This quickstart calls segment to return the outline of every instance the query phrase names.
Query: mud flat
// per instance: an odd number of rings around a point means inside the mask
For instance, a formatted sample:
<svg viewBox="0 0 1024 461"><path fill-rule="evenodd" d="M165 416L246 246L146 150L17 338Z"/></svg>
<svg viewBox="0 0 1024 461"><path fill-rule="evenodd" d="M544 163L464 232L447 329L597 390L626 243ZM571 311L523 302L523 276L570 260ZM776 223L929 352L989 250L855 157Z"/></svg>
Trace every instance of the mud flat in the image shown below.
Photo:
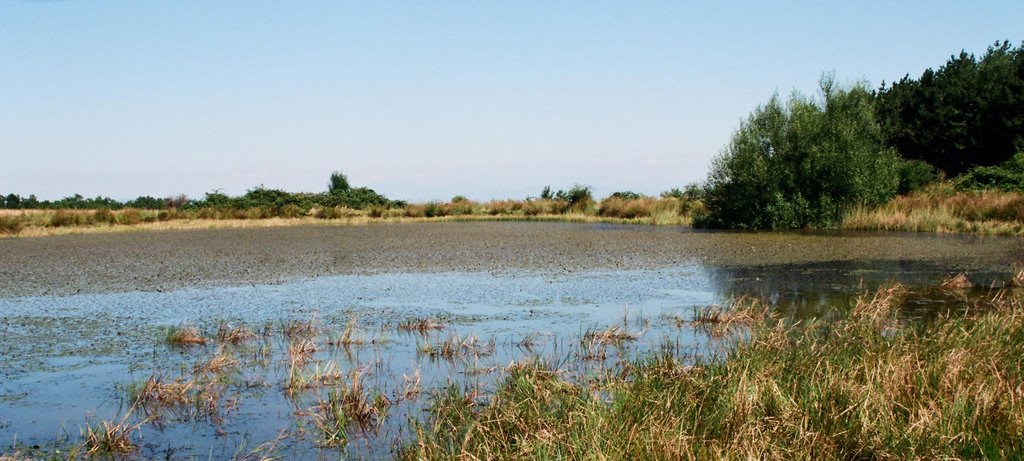
<svg viewBox="0 0 1024 461"><path fill-rule="evenodd" d="M691 264L725 267L775 267L852 262L928 262L962 271L983 270L1005 271L1024 260L1024 239L920 234L832 233L828 234L709 232L678 228L596 224L485 222L481 223L419 223L337 227L309 226L273 228L197 230L80 235L0 240L0 296L63 295L83 292L156 291L188 287L267 283L327 275L420 272L532 270L545 271L573 271L597 269L649 269Z"/></svg>

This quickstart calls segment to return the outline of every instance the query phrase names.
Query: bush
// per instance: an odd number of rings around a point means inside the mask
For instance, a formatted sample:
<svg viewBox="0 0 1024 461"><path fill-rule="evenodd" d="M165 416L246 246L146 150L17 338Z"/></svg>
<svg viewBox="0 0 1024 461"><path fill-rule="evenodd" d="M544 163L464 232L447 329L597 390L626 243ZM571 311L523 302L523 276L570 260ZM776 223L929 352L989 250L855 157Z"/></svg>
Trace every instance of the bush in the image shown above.
<svg viewBox="0 0 1024 461"><path fill-rule="evenodd" d="M23 219L18 216L0 216L0 234L17 234L23 229Z"/></svg>
<svg viewBox="0 0 1024 461"><path fill-rule="evenodd" d="M113 213L108 209L103 208L98 210L93 213L93 220L98 223L112 224L115 223L116 219Z"/></svg>
<svg viewBox="0 0 1024 461"><path fill-rule="evenodd" d="M581 212L593 205L594 201L591 187L579 184L575 184L568 192L560 190L555 194L556 200L563 200L568 202L568 208L573 211Z"/></svg>
<svg viewBox="0 0 1024 461"><path fill-rule="evenodd" d="M447 216L447 212L446 208L440 203L435 201L431 201L426 204L424 208L424 216L428 218Z"/></svg>
<svg viewBox="0 0 1024 461"><path fill-rule="evenodd" d="M880 131L874 117L871 92L862 85L855 85L847 89L837 88L832 79L827 77L820 81L822 100L817 100L794 94L785 105L774 95L766 105L760 107L743 123L721 155L715 159L702 193L706 211L694 218L697 226L753 229L778 229L831 226L839 222L845 211L859 205L883 203L895 194L899 184L898 157L894 150L882 147Z"/></svg>
<svg viewBox="0 0 1024 461"><path fill-rule="evenodd" d="M609 198L615 198L627 200L637 200L645 197L643 195L635 192L629 191L621 191L619 192L615 192L610 195Z"/></svg>
<svg viewBox="0 0 1024 461"><path fill-rule="evenodd" d="M631 219L650 216L655 205L655 199L648 197L642 197L632 199L617 197L614 194L601 202L598 208L598 212L599 216L626 219Z"/></svg>
<svg viewBox="0 0 1024 461"><path fill-rule="evenodd" d="M59 209L51 215L48 223L50 227L64 227L79 224L79 219L75 213L64 209Z"/></svg>
<svg viewBox="0 0 1024 461"><path fill-rule="evenodd" d="M1024 152L1018 152L1009 160L997 166L986 167L982 166L973 168L959 179L957 183L957 188L963 190L977 190L994 189L1012 192L1024 192Z"/></svg>
<svg viewBox="0 0 1024 461"><path fill-rule="evenodd" d="M125 225L132 225L137 224L143 221L142 216L139 210L135 209L127 209L120 212L117 216L117 223Z"/></svg>
<svg viewBox="0 0 1024 461"><path fill-rule="evenodd" d="M918 190L937 182L942 179L942 174L938 169L924 161L918 160L903 160L899 166L899 182L898 193L902 195Z"/></svg>

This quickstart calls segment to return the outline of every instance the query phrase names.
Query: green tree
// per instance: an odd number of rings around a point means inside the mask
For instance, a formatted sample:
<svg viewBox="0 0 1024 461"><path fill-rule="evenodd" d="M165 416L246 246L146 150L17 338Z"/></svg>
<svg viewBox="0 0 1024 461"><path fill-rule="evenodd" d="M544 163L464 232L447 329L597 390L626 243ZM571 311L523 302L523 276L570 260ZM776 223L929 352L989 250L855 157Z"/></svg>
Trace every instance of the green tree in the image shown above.
<svg viewBox="0 0 1024 461"><path fill-rule="evenodd" d="M696 219L697 226L755 229L777 229L830 226L838 222L846 210L856 205L880 203L893 197L899 183L898 169L899 158L893 149L883 147L880 130L874 115L872 94L863 83L840 89L827 75L820 80L821 99L808 98L795 92L785 104L775 95L765 105L758 107L740 127L722 153L715 159L702 193L708 211Z"/></svg>
<svg viewBox="0 0 1024 461"><path fill-rule="evenodd" d="M876 112L887 144L896 148L904 158L927 161L950 176L960 175L975 165L990 166L1005 162L1024 146L1024 43L1018 48L1012 48L1007 40L990 47L980 60L965 52L950 57L946 64L937 70L926 69L917 80L907 76L887 87L884 83L877 93Z"/></svg>
<svg viewBox="0 0 1024 461"><path fill-rule="evenodd" d="M347 176L340 171L334 171L330 176L328 187L328 192L333 194L345 192L351 189Z"/></svg>

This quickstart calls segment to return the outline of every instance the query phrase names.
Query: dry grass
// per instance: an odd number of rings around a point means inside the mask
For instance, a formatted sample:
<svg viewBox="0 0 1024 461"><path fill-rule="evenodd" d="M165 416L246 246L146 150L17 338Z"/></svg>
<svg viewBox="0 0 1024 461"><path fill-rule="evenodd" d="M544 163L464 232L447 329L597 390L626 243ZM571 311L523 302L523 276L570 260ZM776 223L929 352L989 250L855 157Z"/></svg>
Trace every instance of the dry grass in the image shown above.
<svg viewBox="0 0 1024 461"><path fill-rule="evenodd" d="M197 327L185 325L172 327L168 331L166 337L166 342L171 345L184 347L198 345L205 345L208 341L200 332Z"/></svg>
<svg viewBox="0 0 1024 461"><path fill-rule="evenodd" d="M1012 192L991 191L975 192L956 192L947 184L940 185L904 196L897 197L885 204L877 207L856 209L847 215L841 225L842 229L986 234L991 235L1024 235L1024 195Z"/></svg>
<svg viewBox="0 0 1024 461"><path fill-rule="evenodd" d="M131 401L142 405L153 404L164 406L180 406L191 402L191 393L196 387L196 380L180 378L167 382L161 375L153 374L141 386L131 391Z"/></svg>
<svg viewBox="0 0 1024 461"><path fill-rule="evenodd" d="M634 341L638 339L640 335L629 332L624 327L614 326L603 330L593 331L589 331L584 334L583 340L589 342L600 344L619 344Z"/></svg>
<svg viewBox="0 0 1024 461"><path fill-rule="evenodd" d="M489 398L478 399L453 386L433 397L429 420L416 427L416 437L398 453L401 459L882 459L1022 459L1024 451L1024 374L1020 352L1024 338L1024 307L1006 297L992 297L998 308L966 317L944 317L925 325L884 328L875 320L898 311L905 288L892 285L864 297L848 318L827 322L788 324L758 311L735 315L748 324L750 334L726 345L725 356L696 364L668 354L655 355L597 383L566 380L561 372L538 363L511 367Z"/></svg>
<svg viewBox="0 0 1024 461"><path fill-rule="evenodd" d="M493 342L482 341L473 335L469 335L462 337L457 334L452 334L438 344L434 344L427 342L420 345L418 352L423 355L433 358L441 358L448 361L453 361L460 358L469 357L477 357L494 355L494 346Z"/></svg>
<svg viewBox="0 0 1024 461"><path fill-rule="evenodd" d="M965 290L974 286L965 273L959 273L959 274L949 277L939 284L941 288L949 290Z"/></svg>
<svg viewBox="0 0 1024 461"><path fill-rule="evenodd" d="M227 352L223 346L219 346L213 357L208 361L195 367L196 373L202 373L223 374L233 369L238 365L238 361L232 355Z"/></svg>
<svg viewBox="0 0 1024 461"><path fill-rule="evenodd" d="M364 428L379 425L385 418L389 409L393 404L384 393L374 393L363 384L364 371L354 370L350 373L347 383L329 392L327 398L319 400L310 413L313 424L321 434L320 444L324 446L343 446L348 442L347 427L350 422Z"/></svg>
<svg viewBox="0 0 1024 461"><path fill-rule="evenodd" d="M698 309L691 324L702 328L712 336L719 337L735 332L740 328L748 328L753 324L763 321L771 316L770 306L764 299L748 295L744 295L734 299L725 307L711 305Z"/></svg>
<svg viewBox="0 0 1024 461"><path fill-rule="evenodd" d="M302 225L338 226L435 221L471 221L514 220L673 225L690 225L693 203L674 198L655 198L625 199L610 197L597 206L571 208L565 200L494 200L484 203L463 200L447 203L412 204L400 209L386 209L379 207L357 210L343 207L311 209L308 214L294 213L284 217L275 216L267 210L257 208L246 210L115 210L0 210L0 237L36 237L57 235L155 230L174 230L295 226Z"/></svg>
<svg viewBox="0 0 1024 461"><path fill-rule="evenodd" d="M82 435L86 452L89 457L100 456L126 456L135 452L139 447L132 441L132 434L146 422L142 421L132 424L130 420L132 411L128 411L118 422L102 421L97 426L86 425Z"/></svg>
<svg viewBox="0 0 1024 461"><path fill-rule="evenodd" d="M1012 275L1009 282L1010 286L1017 287L1024 287L1024 268L1018 268Z"/></svg>
<svg viewBox="0 0 1024 461"><path fill-rule="evenodd" d="M417 332L425 335L427 332L444 329L445 325L439 320L431 318L414 318L400 323L396 326L399 331L410 332Z"/></svg>
<svg viewBox="0 0 1024 461"><path fill-rule="evenodd" d="M234 345L239 345L254 339L258 336L255 333L245 325L233 326L223 323L218 327L217 341L222 344L228 343Z"/></svg>
<svg viewBox="0 0 1024 461"><path fill-rule="evenodd" d="M854 318L865 318L873 321L877 321L889 318L894 315L898 305L902 299L908 292L904 286L898 283L894 283L890 285L879 287L872 296L864 295L858 297L850 315Z"/></svg>

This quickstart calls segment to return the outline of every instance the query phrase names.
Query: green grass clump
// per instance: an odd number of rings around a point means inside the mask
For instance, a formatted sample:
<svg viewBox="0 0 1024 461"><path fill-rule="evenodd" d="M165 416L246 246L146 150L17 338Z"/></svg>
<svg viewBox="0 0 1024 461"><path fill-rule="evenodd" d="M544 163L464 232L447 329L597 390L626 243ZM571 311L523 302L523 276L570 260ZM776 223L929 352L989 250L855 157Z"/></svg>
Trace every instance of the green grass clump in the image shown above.
<svg viewBox="0 0 1024 461"><path fill-rule="evenodd" d="M995 306L985 313L959 317L943 317L920 325L901 322L895 315L903 287L889 287L862 298L846 318L835 321L791 324L769 315L752 324L749 337L727 344L724 358L690 365L669 353L657 354L603 380L580 382L568 380L554 370L534 364L512 367L484 403L455 388L434 396L429 419L415 428L417 437L399 453L402 459L907 459L1018 459L1024 456L1024 332L1024 307L1017 293L996 297Z"/></svg>

